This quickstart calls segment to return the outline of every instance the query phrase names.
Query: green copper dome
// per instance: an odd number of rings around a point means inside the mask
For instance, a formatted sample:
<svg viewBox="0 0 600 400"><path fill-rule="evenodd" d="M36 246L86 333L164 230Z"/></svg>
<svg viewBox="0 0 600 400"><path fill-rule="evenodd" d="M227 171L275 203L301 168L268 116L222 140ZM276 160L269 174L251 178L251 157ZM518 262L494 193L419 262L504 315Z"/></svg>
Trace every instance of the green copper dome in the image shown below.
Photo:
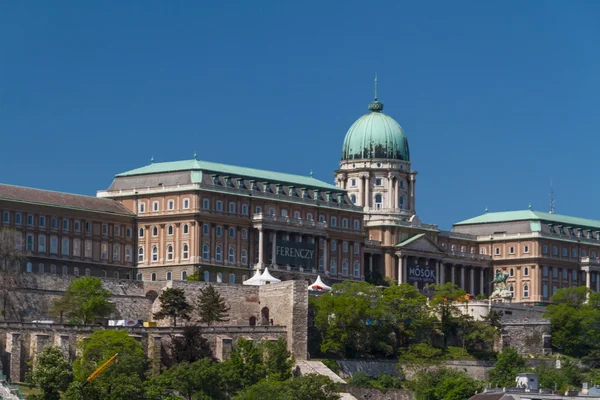
<svg viewBox="0 0 600 400"><path fill-rule="evenodd" d="M360 117L350 128L345 137L342 152L342 161L358 159L392 159L397 160L410 161L409 148L407 139L401 126L391 117L381 112L384 106L375 97L375 101L368 106L371 112Z"/></svg>

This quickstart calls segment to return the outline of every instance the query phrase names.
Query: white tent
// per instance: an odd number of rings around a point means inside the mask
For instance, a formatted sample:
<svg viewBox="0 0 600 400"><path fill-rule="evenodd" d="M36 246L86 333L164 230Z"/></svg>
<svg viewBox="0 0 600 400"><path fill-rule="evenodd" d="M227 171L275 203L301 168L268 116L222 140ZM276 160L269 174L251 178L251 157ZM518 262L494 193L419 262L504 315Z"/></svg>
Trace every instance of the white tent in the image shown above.
<svg viewBox="0 0 600 400"><path fill-rule="evenodd" d="M261 275L260 270L257 269L255 273L251 278L246 280L247 281L243 281L243 285L261 285L264 283L261 283Z"/></svg>
<svg viewBox="0 0 600 400"><path fill-rule="evenodd" d="M274 277L269 273L268 268L265 268L265 270L261 276L260 275L261 284L273 283L277 283L282 281L281 280Z"/></svg>
<svg viewBox="0 0 600 400"><path fill-rule="evenodd" d="M320 274L315 281L314 283L309 286L308 285L308 290L323 291L329 291L333 289L322 282Z"/></svg>

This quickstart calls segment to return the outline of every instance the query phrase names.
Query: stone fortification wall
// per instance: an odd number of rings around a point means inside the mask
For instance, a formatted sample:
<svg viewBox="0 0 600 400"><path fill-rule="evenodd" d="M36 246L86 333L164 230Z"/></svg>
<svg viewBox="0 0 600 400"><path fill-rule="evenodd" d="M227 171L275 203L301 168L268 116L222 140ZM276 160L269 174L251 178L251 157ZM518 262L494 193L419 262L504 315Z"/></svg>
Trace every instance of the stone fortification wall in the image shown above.
<svg viewBox="0 0 600 400"><path fill-rule="evenodd" d="M547 308L540 306L525 305L518 303L492 303L490 307L489 301L471 301L465 306L457 307L463 313L467 313L476 320L481 320L488 315L490 309L502 312L502 320L542 320Z"/></svg>
<svg viewBox="0 0 600 400"><path fill-rule="evenodd" d="M73 361L80 350L80 345L84 339L90 336L96 328L92 326L23 323L0 323L0 370L13 381L23 381L27 370L28 362L35 359L36 355L49 345L56 345ZM221 360L227 359L239 337L256 341L265 340L276 340L280 338L287 339L287 328L283 326L219 326L215 327L201 327L201 333L208 341L215 356ZM146 352L146 356L155 363L152 367L155 373L159 371L160 365L160 358L170 346L173 337L182 333L182 328L144 328L140 327L128 328L109 327L101 329L116 330L125 330L133 337L141 343Z"/></svg>
<svg viewBox="0 0 600 400"><path fill-rule="evenodd" d="M308 334L308 297L307 293L308 285L306 281L286 281L275 284L260 286L259 289L261 323L271 323L271 319L274 325L283 325L289 327L287 339L288 347L298 360L305 360L308 356L307 340Z"/></svg>
<svg viewBox="0 0 600 400"><path fill-rule="evenodd" d="M519 354L526 355L552 355L551 338L551 325L549 320L506 320L502 322L500 345L500 350L507 347L513 347Z"/></svg>

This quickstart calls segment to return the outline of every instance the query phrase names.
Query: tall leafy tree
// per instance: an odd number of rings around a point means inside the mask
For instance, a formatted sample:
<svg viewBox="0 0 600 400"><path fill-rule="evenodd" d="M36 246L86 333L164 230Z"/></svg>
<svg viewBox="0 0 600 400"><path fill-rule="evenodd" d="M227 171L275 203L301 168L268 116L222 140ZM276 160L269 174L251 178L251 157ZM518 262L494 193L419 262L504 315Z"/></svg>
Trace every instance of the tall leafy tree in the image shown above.
<svg viewBox="0 0 600 400"><path fill-rule="evenodd" d="M74 378L73 370L71 364L65 355L56 346L48 346L39 354L35 362L30 378L32 384L40 388L42 395L42 400L60 400L61 396L61 392L65 391Z"/></svg>
<svg viewBox="0 0 600 400"><path fill-rule="evenodd" d="M0 228L0 293L2 308L0 315L6 320L8 313L9 301L10 293L15 290L18 285L18 273L17 264L23 262L26 258L23 250L23 239L22 234L14 230L6 228Z"/></svg>
<svg viewBox="0 0 600 400"><path fill-rule="evenodd" d="M440 321L440 327L444 337L444 348L448 345L449 338L458 333L459 325L459 321L456 316L460 314L457 308L465 298L466 292L453 283L445 283L447 284L433 286L435 294L431 302L431 304Z"/></svg>
<svg viewBox="0 0 600 400"><path fill-rule="evenodd" d="M473 396L477 391L481 391L484 386L483 382L477 381L472 378L464 372L450 369L441 368L431 371L423 372L419 372L412 381L408 382L409 387L414 390L417 400L464 400Z"/></svg>
<svg viewBox="0 0 600 400"><path fill-rule="evenodd" d="M427 298L418 291L413 285L405 284L391 286L383 290L381 300L382 314L382 321L386 321L390 326L390 330L394 330L399 338L400 344L404 346L428 339L433 326L434 318L427 303Z"/></svg>
<svg viewBox="0 0 600 400"><path fill-rule="evenodd" d="M286 341L280 338L276 341L266 341L262 342L262 357L266 372L267 379L281 381L289 379L292 376L291 371L295 361L294 357L288 350Z"/></svg>
<svg viewBox="0 0 600 400"><path fill-rule="evenodd" d="M200 293L196 300L196 309L199 315L201 323L205 323L209 326L215 323L222 322L227 322L228 313L230 309L225 300L213 286L209 284L206 288L200 290Z"/></svg>
<svg viewBox="0 0 600 400"><path fill-rule="evenodd" d="M70 386L66 397L70 400L80 400L83 383L91 373L116 353L118 353L118 359L107 368L91 383L86 386L83 390L86 400L144 400L142 384L144 368L146 363L144 351L141 344L123 330L99 330L93 332L89 339L83 342L81 357L75 361L73 367L75 375L75 382Z"/></svg>
<svg viewBox="0 0 600 400"><path fill-rule="evenodd" d="M282 399L291 400L340 400L339 387L326 376L313 374L309 374L284 381L272 381L264 380L244 390L232 399L237 400L252 400L256 399L267 400L278 400Z"/></svg>
<svg viewBox="0 0 600 400"><path fill-rule="evenodd" d="M498 356L495 366L489 371L488 377L491 384L500 387L513 387L515 383L516 375L520 373L527 372L527 365L525 359L521 356L513 348L506 348Z"/></svg>
<svg viewBox="0 0 600 400"><path fill-rule="evenodd" d="M191 313L193 309L192 305L186 300L184 288L167 288L162 291L159 297L160 306L160 310L152 315L154 318L160 320L166 318L171 318L173 326L177 327L177 317L189 321L191 318Z"/></svg>
<svg viewBox="0 0 600 400"><path fill-rule="evenodd" d="M109 316L114 310L114 306L109 302L110 292L102 287L102 282L99 278L89 277L81 277L73 280L62 297L54 302L52 310L55 314L66 315L70 322L82 324L90 324L97 318L101 318Z"/></svg>
<svg viewBox="0 0 600 400"><path fill-rule="evenodd" d="M171 338L171 359L166 365L176 364L184 362L192 363L204 358L215 359L207 339L202 336L200 328L194 325L185 326L181 335L173 336Z"/></svg>

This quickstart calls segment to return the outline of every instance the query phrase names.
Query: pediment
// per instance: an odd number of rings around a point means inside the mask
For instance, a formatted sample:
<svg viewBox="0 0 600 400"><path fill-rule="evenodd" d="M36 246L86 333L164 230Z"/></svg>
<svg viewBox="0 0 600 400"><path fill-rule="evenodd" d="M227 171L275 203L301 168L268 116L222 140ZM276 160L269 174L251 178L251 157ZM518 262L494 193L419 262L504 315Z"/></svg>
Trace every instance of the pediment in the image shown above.
<svg viewBox="0 0 600 400"><path fill-rule="evenodd" d="M400 250L410 250L422 252L437 253L445 253L445 250L422 233L414 236L400 243L396 247Z"/></svg>

